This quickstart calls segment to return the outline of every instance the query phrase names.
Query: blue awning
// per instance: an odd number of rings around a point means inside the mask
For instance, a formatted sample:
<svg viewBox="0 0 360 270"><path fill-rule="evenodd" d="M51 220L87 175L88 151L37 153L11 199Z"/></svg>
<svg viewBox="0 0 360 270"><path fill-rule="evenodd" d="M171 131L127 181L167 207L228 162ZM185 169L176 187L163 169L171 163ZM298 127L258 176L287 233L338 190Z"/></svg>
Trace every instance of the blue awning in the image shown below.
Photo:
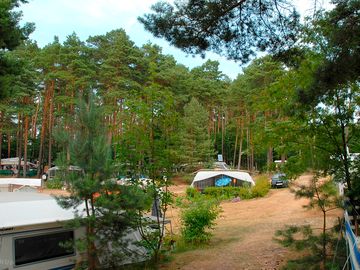
<svg viewBox="0 0 360 270"><path fill-rule="evenodd" d="M215 182L215 186L220 187L226 186L230 184L232 180L230 180L232 179L226 176L222 176L222 177L216 180Z"/></svg>

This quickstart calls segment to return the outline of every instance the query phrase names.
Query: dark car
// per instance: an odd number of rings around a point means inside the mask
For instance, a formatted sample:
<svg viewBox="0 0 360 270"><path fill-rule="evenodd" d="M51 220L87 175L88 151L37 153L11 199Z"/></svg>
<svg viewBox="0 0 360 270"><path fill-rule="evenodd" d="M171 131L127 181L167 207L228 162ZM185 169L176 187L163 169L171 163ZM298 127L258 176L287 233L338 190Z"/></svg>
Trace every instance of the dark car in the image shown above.
<svg viewBox="0 0 360 270"><path fill-rule="evenodd" d="M275 173L271 178L271 186L274 188L283 187L287 187L288 185L288 181L285 174L283 173Z"/></svg>

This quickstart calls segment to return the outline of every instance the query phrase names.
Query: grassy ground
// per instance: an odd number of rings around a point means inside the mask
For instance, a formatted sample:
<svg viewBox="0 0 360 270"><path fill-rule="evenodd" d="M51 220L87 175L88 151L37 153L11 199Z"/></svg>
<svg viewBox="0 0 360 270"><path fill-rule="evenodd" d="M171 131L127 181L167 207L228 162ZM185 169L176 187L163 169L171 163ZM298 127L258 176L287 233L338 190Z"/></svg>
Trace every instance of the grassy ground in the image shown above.
<svg viewBox="0 0 360 270"><path fill-rule="evenodd" d="M217 223L217 226L214 232L214 237L209 246L173 254L171 261L161 265L160 269L187 269L191 270L196 269L205 269L209 270L214 269L270 269L280 269L285 264L288 259L299 255L284 248L273 241L274 234L276 230L284 228L285 225L303 225L307 224L313 227L321 227L322 218L319 212L315 210L307 210L302 207L308 202L304 199L296 200L288 188L282 189L272 189L266 197L257 199L247 200L236 202L222 202L223 213ZM174 209L170 209L168 214L172 222L172 228L174 232L178 232L180 223L178 217L178 210ZM171 189L178 196L184 193L187 186L178 179L175 184ZM342 211L338 211L330 212L329 219L329 224L336 221L337 217L342 215ZM301 177L296 181L301 182L307 182L311 177L309 174Z"/></svg>

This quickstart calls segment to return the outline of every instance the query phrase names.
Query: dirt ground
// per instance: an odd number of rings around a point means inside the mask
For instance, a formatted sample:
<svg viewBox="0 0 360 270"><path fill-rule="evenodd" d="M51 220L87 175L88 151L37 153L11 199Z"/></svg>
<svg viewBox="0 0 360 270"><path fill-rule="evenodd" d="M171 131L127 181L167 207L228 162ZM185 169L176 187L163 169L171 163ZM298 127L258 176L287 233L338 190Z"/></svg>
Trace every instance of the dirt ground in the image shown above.
<svg viewBox="0 0 360 270"><path fill-rule="evenodd" d="M274 234L276 230L284 228L285 225L310 225L314 228L321 228L322 216L320 212L315 210L307 210L302 207L307 204L307 199L301 199L297 200L287 187L283 189L272 189L266 197L257 199L247 200L236 202L225 202L221 204L223 211L214 231L214 237L208 247L174 254L172 260L168 263L161 266L161 269L205 270L247 269L260 270L280 269L286 262L290 258L296 256L294 252L286 249L273 241ZM173 230L177 230L180 223L178 219L178 215L177 211L173 209L168 214L172 224ZM328 225L333 224L342 213L342 211L335 211L329 212L329 216ZM178 185L172 187L172 191L176 194L182 194L188 185ZM310 179L311 175L304 175L296 181L304 183Z"/></svg>
<svg viewBox="0 0 360 270"><path fill-rule="evenodd" d="M263 198L233 202L223 202L221 206L223 211L217 223L211 243L207 247L173 254L170 262L161 265L159 269L168 270L176 269L187 270L231 270L235 269L248 270L266 270L279 269L285 264L287 260L297 255L294 251L290 251L273 241L275 230L283 229L285 225L309 225L313 228L320 228L322 223L322 214L316 210L308 210L302 207L308 203L306 199L297 200L287 187L283 189L271 189L268 195ZM180 223L177 209L170 209L167 214L171 222L172 231L176 233L179 229ZM179 181L175 181L175 185L169 188L177 197L184 194L188 184L184 184ZM328 226L332 225L343 213L339 210L329 212ZM67 191L42 189L42 193L57 195L67 195ZM296 183L305 183L311 179L311 175L304 175L298 179Z"/></svg>

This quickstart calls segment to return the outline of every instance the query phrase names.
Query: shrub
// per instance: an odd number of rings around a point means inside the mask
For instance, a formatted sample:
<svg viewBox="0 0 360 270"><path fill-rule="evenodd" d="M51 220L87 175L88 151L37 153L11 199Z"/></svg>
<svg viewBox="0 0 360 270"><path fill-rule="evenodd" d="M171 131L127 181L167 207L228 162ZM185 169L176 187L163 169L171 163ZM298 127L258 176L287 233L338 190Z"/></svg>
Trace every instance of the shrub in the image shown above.
<svg viewBox="0 0 360 270"><path fill-rule="evenodd" d="M209 197L214 198L218 200L222 200L231 199L236 197L240 197L242 199L250 199L260 197L264 197L268 193L270 189L270 185L268 181L267 177L263 176L258 179L255 186L245 185L241 187L208 187L204 189L203 193Z"/></svg>
<svg viewBox="0 0 360 270"><path fill-rule="evenodd" d="M239 190L239 197L242 199L252 199L253 197L252 191L251 187L250 187L244 186L246 187L240 187Z"/></svg>
<svg viewBox="0 0 360 270"><path fill-rule="evenodd" d="M253 188L252 186L252 194L253 198L259 197L263 197L268 194L268 193L270 189L270 185L268 180L267 177L263 176L264 177L260 177L256 182L256 184Z"/></svg>
<svg viewBox="0 0 360 270"><path fill-rule="evenodd" d="M241 190L247 188L245 187L208 187L204 189L203 193L208 196L214 198L222 200L225 199L229 199L240 196L240 195L242 192Z"/></svg>
<svg viewBox="0 0 360 270"><path fill-rule="evenodd" d="M232 192L228 190L230 187L221 188L217 187L206 187L203 192L204 194L209 196L213 198L220 199L220 198L225 196L225 194L228 194Z"/></svg>
<svg viewBox="0 0 360 270"><path fill-rule="evenodd" d="M193 187L188 187L186 190L186 196L189 198L194 198L200 194L198 190Z"/></svg>
<svg viewBox="0 0 360 270"><path fill-rule="evenodd" d="M210 231L214 228L216 220L220 212L220 206L214 200L209 200L203 196L199 196L193 200L183 204L183 208L181 213L182 229L182 236L185 242L194 244L205 243L209 241L212 235Z"/></svg>
<svg viewBox="0 0 360 270"><path fill-rule="evenodd" d="M57 179L52 179L54 180L48 180L46 183L46 188L51 189L61 189L64 185L64 184L61 180Z"/></svg>

